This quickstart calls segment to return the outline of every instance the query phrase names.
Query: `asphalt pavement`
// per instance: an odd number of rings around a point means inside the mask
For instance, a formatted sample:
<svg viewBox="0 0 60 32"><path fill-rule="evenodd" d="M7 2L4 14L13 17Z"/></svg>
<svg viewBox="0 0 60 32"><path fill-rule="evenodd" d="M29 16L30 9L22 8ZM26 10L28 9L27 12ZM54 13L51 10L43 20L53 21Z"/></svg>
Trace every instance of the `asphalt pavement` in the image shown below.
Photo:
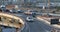
<svg viewBox="0 0 60 32"><path fill-rule="evenodd" d="M46 32L51 30L51 27L50 27L42 22L43 21L34 20L34 22L28 22L26 21L26 23L27 23L25 27L22 31L23 32L28 32L26 31L33 32ZM22 16L20 17L22 17L26 20L26 17L29 15L26 15L22 14ZM21 14L15 14L16 16L20 16Z"/></svg>
<svg viewBox="0 0 60 32"><path fill-rule="evenodd" d="M33 21L35 22L29 22L25 21L26 24L24 28L21 32L51 32L52 29L54 29L54 27L48 25L42 21L40 21L36 19L36 20ZM15 14L13 15L19 16L26 20L26 17L30 15L20 14Z"/></svg>

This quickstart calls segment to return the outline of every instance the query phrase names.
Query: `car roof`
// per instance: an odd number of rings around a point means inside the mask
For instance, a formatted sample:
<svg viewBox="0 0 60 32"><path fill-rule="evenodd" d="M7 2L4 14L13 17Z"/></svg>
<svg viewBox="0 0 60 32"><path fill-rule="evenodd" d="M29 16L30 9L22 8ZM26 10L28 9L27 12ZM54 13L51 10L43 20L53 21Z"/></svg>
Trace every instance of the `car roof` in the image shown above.
<svg viewBox="0 0 60 32"><path fill-rule="evenodd" d="M26 18L33 18L35 17L29 16Z"/></svg>

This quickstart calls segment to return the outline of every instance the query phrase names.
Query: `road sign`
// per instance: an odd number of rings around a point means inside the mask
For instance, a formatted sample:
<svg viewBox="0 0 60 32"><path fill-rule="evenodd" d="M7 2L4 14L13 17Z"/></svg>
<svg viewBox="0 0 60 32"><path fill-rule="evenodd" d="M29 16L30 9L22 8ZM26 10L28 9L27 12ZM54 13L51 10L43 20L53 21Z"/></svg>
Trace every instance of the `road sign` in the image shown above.
<svg viewBox="0 0 60 32"><path fill-rule="evenodd" d="M58 24L59 23L59 19L51 19L51 24Z"/></svg>

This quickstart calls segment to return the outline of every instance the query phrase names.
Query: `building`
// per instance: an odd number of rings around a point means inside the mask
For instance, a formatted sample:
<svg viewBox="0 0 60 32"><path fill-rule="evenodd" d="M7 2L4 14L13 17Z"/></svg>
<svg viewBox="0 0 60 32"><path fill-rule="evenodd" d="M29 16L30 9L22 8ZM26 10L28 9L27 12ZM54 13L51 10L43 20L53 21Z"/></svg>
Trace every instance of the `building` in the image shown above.
<svg viewBox="0 0 60 32"><path fill-rule="evenodd" d="M15 4L19 5L25 3L23 4L28 3L46 3L44 4L48 3L48 0L0 0L0 6L2 4L7 5L11 4ZM60 0L50 0L50 3L55 3L60 5Z"/></svg>

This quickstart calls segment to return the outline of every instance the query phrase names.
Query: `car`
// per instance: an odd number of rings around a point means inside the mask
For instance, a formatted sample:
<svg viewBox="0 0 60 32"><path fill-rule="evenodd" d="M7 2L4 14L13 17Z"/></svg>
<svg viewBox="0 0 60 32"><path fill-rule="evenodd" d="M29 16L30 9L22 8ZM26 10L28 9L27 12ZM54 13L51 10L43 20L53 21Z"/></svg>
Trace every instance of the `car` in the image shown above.
<svg viewBox="0 0 60 32"><path fill-rule="evenodd" d="M2 11L3 12L7 11L6 10L6 5L1 5L0 8Z"/></svg>
<svg viewBox="0 0 60 32"><path fill-rule="evenodd" d="M31 11L29 12L39 12L35 10Z"/></svg>
<svg viewBox="0 0 60 32"><path fill-rule="evenodd" d="M2 12L1 8L0 11L1 12Z"/></svg>
<svg viewBox="0 0 60 32"><path fill-rule="evenodd" d="M16 13L16 11L14 10L10 10L10 13Z"/></svg>
<svg viewBox="0 0 60 32"><path fill-rule="evenodd" d="M18 10L15 12L19 13L23 13L25 11L21 10Z"/></svg>
<svg viewBox="0 0 60 32"><path fill-rule="evenodd" d="M37 14L34 12L24 12L24 14L28 15L32 15L32 16Z"/></svg>
<svg viewBox="0 0 60 32"><path fill-rule="evenodd" d="M7 8L5 12L10 12Z"/></svg>
<svg viewBox="0 0 60 32"><path fill-rule="evenodd" d="M12 9L8 11L10 11L10 13L16 13L18 11L14 9Z"/></svg>
<svg viewBox="0 0 60 32"><path fill-rule="evenodd" d="M1 5L0 8L6 7L6 5Z"/></svg>
<svg viewBox="0 0 60 32"><path fill-rule="evenodd" d="M29 10L26 12L24 12L24 14L29 15L36 15L37 12L38 14L38 11L33 10Z"/></svg>
<svg viewBox="0 0 60 32"><path fill-rule="evenodd" d="M29 16L25 19L29 22L33 22L35 19L34 17Z"/></svg>
<svg viewBox="0 0 60 32"><path fill-rule="evenodd" d="M25 10L24 14L29 15L31 14L30 10L26 11Z"/></svg>
<svg viewBox="0 0 60 32"><path fill-rule="evenodd" d="M11 13L14 11L10 10L8 11Z"/></svg>

